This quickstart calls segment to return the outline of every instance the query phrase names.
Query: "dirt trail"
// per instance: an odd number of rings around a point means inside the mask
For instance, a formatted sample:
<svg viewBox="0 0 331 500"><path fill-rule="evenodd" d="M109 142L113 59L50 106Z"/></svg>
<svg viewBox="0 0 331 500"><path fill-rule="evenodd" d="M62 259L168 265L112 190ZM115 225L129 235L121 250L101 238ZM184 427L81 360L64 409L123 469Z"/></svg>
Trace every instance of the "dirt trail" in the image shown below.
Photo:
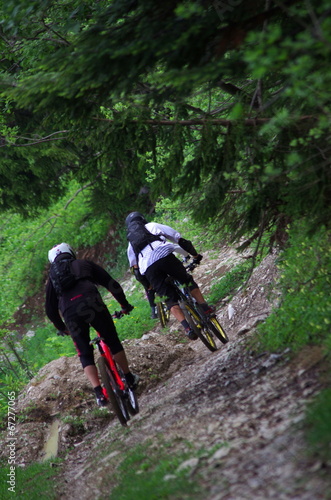
<svg viewBox="0 0 331 500"><path fill-rule="evenodd" d="M106 491L102 479L104 473L110 475L115 462L136 444L162 438L172 443L172 453L183 450L187 441L192 444L190 465L193 471L198 466L206 492L205 500L263 500L267 499L288 500L311 500L326 499L329 485L323 475L323 464L307 456L300 424L307 403L323 384L324 367L322 354L318 348L304 350L294 358L288 350L277 354L263 353L258 355L249 344L256 324L266 318L277 301L277 294L270 295L270 289L277 276L275 264L276 255L269 255L254 272L246 289L236 295L231 302L219 306L217 313L231 341L213 354L198 341L187 343L179 331L176 323L172 321L169 332L162 331L158 325L141 339L126 342L125 346L131 363L142 378L139 394L140 413L131 420L126 433L115 418L94 416L94 402L76 358L63 358L48 364L28 386L19 403L21 409L26 415L26 422L21 424L18 446L22 464L42 459L46 432L53 420L69 414L82 417L81 429L68 420L60 426L59 453L66 454L62 476L63 482L58 491L59 498L87 500L109 498L109 484ZM230 268L238 257L233 249L224 248L206 256L195 277L204 291ZM92 458L111 440L113 451L96 464ZM212 450L218 450L202 458L197 458L199 449ZM69 366L71 371L69 379L62 378ZM128 289L134 284L130 280Z"/></svg>

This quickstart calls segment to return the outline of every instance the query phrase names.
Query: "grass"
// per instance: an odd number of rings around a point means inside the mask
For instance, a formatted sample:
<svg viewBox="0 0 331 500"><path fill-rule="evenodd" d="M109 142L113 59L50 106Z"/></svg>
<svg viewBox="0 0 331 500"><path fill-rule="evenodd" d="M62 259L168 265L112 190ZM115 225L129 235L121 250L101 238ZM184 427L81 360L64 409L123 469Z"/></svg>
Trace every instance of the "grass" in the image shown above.
<svg viewBox="0 0 331 500"><path fill-rule="evenodd" d="M207 497L205 488L206 484L200 473L200 469L208 458L213 455L215 451L227 443L222 442L208 449L197 449L189 442L181 442L181 451L174 450L172 442L167 442L159 435L153 441L149 440L135 446L121 456L121 461L118 465L118 455L112 464L108 464L107 470L115 470L111 477L106 473L103 478L102 491L107 491L106 495L101 495L99 499L116 500L203 500Z"/></svg>
<svg viewBox="0 0 331 500"><path fill-rule="evenodd" d="M129 302L134 306L134 310L128 315L126 315L119 319L114 319L116 329L121 340L137 338L141 338L143 334L151 330L155 324L155 320L150 319L150 307L147 298L146 298L143 286L136 281L135 278L132 278L132 286L131 291L126 293ZM119 310L119 306L116 300L111 295L105 298L106 305L112 314L115 310Z"/></svg>
<svg viewBox="0 0 331 500"><path fill-rule="evenodd" d="M118 482L108 498L111 500L123 500L140 499L149 500L172 499L204 499L198 483L198 474L191 475L192 470L189 466L185 468L178 467L188 459L192 457L192 453L188 452L184 453L174 453L165 443L158 443L156 447L152 442L148 442L135 447L129 452L121 463L117 471L116 476Z"/></svg>
<svg viewBox="0 0 331 500"><path fill-rule="evenodd" d="M278 286L282 293L281 303L279 308L260 326L258 339L262 350L276 351L290 346L295 351L308 344L316 344L324 346L327 352L331 353L331 335L330 331L331 319L331 301L330 296L331 274L331 257L329 241L329 234L323 227L311 237L303 237L300 224L291 231L290 238L290 245L283 253L279 262L280 276Z"/></svg>
<svg viewBox="0 0 331 500"><path fill-rule="evenodd" d="M236 266L222 277L221 279L212 285L208 298L211 303L215 303L219 302L223 298L227 297L231 298L235 294L239 287L243 285L249 276L251 269L251 263L246 261Z"/></svg>
<svg viewBox="0 0 331 500"><path fill-rule="evenodd" d="M57 488L59 471L61 462L57 459L43 463L35 463L26 467L22 467L12 466L12 476L8 476L10 464L0 468L0 496L1 500L7 500L17 498L24 500L55 500L58 498ZM8 478L13 478L12 483L8 483ZM7 488L13 488L11 491Z"/></svg>
<svg viewBox="0 0 331 500"><path fill-rule="evenodd" d="M299 222L290 230L290 244L281 256L279 264L280 276L278 286L282 293L280 307L271 314L264 323L258 327L258 333L253 341L260 351L278 352L289 346L293 352L299 351L304 345L321 345L326 355L326 359L330 361L331 351L331 301L330 297L331 269L330 234L326 229L322 227L309 237L303 236L306 232ZM304 426L306 430L306 437L312 453L317 453L329 461L331 457L331 428L330 424L331 404L331 389L326 389L320 393L312 404L308 406Z"/></svg>
<svg viewBox="0 0 331 500"><path fill-rule="evenodd" d="M312 403L307 407L304 427L306 439L310 447L311 451L322 459L327 461L330 460L331 452L330 450L331 446L331 427L330 423L331 407L331 387L320 392Z"/></svg>

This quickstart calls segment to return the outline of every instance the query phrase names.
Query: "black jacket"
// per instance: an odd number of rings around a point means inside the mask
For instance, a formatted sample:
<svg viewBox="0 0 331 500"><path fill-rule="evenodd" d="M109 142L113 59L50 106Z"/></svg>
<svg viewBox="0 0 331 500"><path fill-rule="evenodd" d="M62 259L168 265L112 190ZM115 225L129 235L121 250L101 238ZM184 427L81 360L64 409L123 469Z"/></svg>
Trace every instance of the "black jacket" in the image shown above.
<svg viewBox="0 0 331 500"><path fill-rule="evenodd" d="M84 297L99 296L97 285L103 286L110 292L123 308L129 305L121 285L109 275L109 273L100 266L89 260L76 259L72 262L71 267L72 272L76 275L77 279L76 283L73 287L66 291L59 297L57 297L55 290L49 278L46 287L46 299L45 306L46 314L58 330L65 330L66 326L61 317L59 311L63 315L68 308L73 305L73 299L80 297L84 300ZM57 259L68 258L68 255L63 254Z"/></svg>

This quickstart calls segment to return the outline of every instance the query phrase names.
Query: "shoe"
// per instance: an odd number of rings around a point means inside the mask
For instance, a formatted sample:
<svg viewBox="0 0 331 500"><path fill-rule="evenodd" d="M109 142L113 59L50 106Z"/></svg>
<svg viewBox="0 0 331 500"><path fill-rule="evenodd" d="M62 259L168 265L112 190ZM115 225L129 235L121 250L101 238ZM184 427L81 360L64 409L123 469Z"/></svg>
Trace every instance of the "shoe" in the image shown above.
<svg viewBox="0 0 331 500"><path fill-rule="evenodd" d="M125 376L129 387L131 390L135 390L139 384L140 378L137 374L131 373Z"/></svg>
<svg viewBox="0 0 331 500"><path fill-rule="evenodd" d="M189 328L185 330L186 336L191 340L196 340L198 339L198 335L195 333L193 329Z"/></svg>
<svg viewBox="0 0 331 500"><path fill-rule="evenodd" d="M108 403L108 400L105 395L101 394L103 395L98 395L96 398L97 405L101 407L105 407Z"/></svg>
<svg viewBox="0 0 331 500"><path fill-rule="evenodd" d="M151 319L156 319L158 318L156 306L152 306L151 309Z"/></svg>

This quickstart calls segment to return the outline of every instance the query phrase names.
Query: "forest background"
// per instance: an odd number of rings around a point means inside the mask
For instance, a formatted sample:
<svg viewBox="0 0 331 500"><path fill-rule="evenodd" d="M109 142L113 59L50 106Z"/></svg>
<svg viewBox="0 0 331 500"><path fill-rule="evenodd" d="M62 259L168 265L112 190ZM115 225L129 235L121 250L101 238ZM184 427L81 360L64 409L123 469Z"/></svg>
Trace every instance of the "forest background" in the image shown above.
<svg viewBox="0 0 331 500"><path fill-rule="evenodd" d="M90 248L105 241L103 263L118 278L125 267L125 238L123 221L128 211L139 210L166 223L179 222L184 234L209 246L215 237L236 243L239 250L252 246L252 266L274 245L282 250L280 288L283 294L278 315L272 315L259 330L264 346L274 351L288 345L297 350L304 344L321 344L329 357L331 349L330 320L330 197L331 193L330 150L330 77L331 21L328 1L194 1L190 2L114 1L1 1L0 48L0 209L2 214L0 242L2 350L1 389L5 395L8 387L19 387L49 358L23 358L16 345L23 324L27 332L36 312L28 308L29 299L42 291L47 273L47 250L56 243L68 240L82 256ZM40 339L58 356L67 350L39 316ZM331 391L326 389L318 402L317 420L331 411ZM327 418L324 427L319 424L320 442L331 441Z"/></svg>

